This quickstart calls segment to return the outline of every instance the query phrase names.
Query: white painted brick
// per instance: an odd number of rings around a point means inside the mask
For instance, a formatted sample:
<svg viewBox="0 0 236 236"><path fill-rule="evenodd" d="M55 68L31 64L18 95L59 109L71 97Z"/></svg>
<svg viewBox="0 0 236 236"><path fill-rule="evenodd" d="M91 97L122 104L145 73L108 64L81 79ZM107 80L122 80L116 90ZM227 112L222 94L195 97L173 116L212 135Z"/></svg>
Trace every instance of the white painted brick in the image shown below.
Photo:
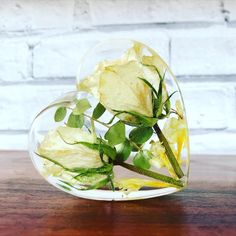
<svg viewBox="0 0 236 236"><path fill-rule="evenodd" d="M2 0L0 8L0 31L12 31L31 30L52 29L71 28L73 21L73 10L74 4L73 0L40 0L36 1L30 0Z"/></svg>
<svg viewBox="0 0 236 236"><path fill-rule="evenodd" d="M186 108L187 116L188 121L190 129L195 129L199 130L204 129L223 129L228 128L229 124L229 120L233 116L232 107L232 102L234 99L233 92L233 88L227 87L221 84L205 83L200 84L194 83L188 84L184 84L180 84Z"/></svg>
<svg viewBox="0 0 236 236"><path fill-rule="evenodd" d="M91 42L91 40L86 41L81 39L80 35L77 37L54 37L47 40L43 40L41 44L37 45L34 50L34 58L33 73L34 77L75 77L76 75L78 66L81 58L89 48L95 44L95 41Z"/></svg>
<svg viewBox="0 0 236 236"><path fill-rule="evenodd" d="M220 0L198 0L194 1L184 0L153 0L145 1L135 0L131 1L127 0L89 0L93 25L102 25L125 24L152 23L180 22L199 22L206 21L208 22L223 21L223 17L220 11Z"/></svg>
<svg viewBox="0 0 236 236"><path fill-rule="evenodd" d="M44 40L38 45L34 48L34 70L33 74L35 78L50 77L75 77L77 73L78 67L81 59L88 50L89 49L94 46L100 41L108 39L117 38L130 38L140 40L145 43L146 43L158 51L158 52L168 63L168 51L169 41L168 37L164 34L158 31L152 30L135 30L131 31L126 31L114 32L112 35L108 33L82 33L69 36L52 37Z"/></svg>
<svg viewBox="0 0 236 236"><path fill-rule="evenodd" d="M0 40L0 81L20 81L25 79L28 75L30 63L30 54L28 46L26 43L9 42Z"/></svg>
<svg viewBox="0 0 236 236"><path fill-rule="evenodd" d="M89 4L87 0L75 0L74 13L74 27L75 29L80 28L91 28L91 20Z"/></svg>
<svg viewBox="0 0 236 236"><path fill-rule="evenodd" d="M209 29L201 30L190 30L180 31L176 34L172 35L171 52L171 66L175 74L180 75L217 75L221 74L225 75L230 74L236 74L236 65L235 61L236 49L236 37L235 30L223 30L220 28L213 29Z"/></svg>
<svg viewBox="0 0 236 236"><path fill-rule="evenodd" d="M225 13L225 14L230 22L232 21L236 21L236 1L234 0L225 0L223 1L224 3L224 8L226 12Z"/></svg>
<svg viewBox="0 0 236 236"><path fill-rule="evenodd" d="M232 154L236 155L236 132L223 132L217 131L219 132L214 132L206 133L202 133L190 135L190 150L192 154L225 154L223 155Z"/></svg>
<svg viewBox="0 0 236 236"><path fill-rule="evenodd" d="M17 134L8 133L10 134L2 133L0 131L0 141L1 139L0 146L0 150L27 150L28 148L28 134L24 133L24 134L15 133Z"/></svg>
<svg viewBox="0 0 236 236"><path fill-rule="evenodd" d="M230 90L228 90L227 97L227 105L229 108L230 109L226 115L226 116L228 120L228 129L232 131L232 130L236 130L236 98L236 84L234 83L228 83L228 88L230 85ZM236 80L236 75L235 78ZM236 145L236 142L235 143Z"/></svg>
<svg viewBox="0 0 236 236"><path fill-rule="evenodd" d="M56 86L48 85L43 86L29 85L16 85L12 86L0 86L0 109L1 113L0 120L0 130L27 130L36 114L43 108L65 92L75 90L75 85L54 85Z"/></svg>

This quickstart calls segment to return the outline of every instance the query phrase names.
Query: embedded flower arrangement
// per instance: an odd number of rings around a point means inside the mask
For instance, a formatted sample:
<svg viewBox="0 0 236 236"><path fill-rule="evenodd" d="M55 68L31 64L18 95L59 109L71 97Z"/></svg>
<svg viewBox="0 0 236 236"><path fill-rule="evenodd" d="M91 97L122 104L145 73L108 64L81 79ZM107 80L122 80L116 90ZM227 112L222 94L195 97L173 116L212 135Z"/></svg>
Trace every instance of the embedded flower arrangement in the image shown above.
<svg viewBox="0 0 236 236"><path fill-rule="evenodd" d="M171 100L177 95L179 91L168 92L166 81L167 67L156 54L146 55L143 52L145 48L143 44L135 42L120 59L101 61L90 75L84 78L77 83L78 95L86 93L91 96L79 96L71 102L64 102L55 110L54 121L59 124L57 128L48 132L38 146L36 153L43 162L42 172L44 176L57 178L59 185L69 191L73 189L81 190L100 189L131 192L143 189L154 189L170 187L181 189L186 185L186 178L187 172L182 169L188 160L182 158L182 151L188 148L188 139L186 119L180 99ZM117 165L131 172L131 177L120 177L116 170ZM98 102L94 105L92 99Z"/></svg>

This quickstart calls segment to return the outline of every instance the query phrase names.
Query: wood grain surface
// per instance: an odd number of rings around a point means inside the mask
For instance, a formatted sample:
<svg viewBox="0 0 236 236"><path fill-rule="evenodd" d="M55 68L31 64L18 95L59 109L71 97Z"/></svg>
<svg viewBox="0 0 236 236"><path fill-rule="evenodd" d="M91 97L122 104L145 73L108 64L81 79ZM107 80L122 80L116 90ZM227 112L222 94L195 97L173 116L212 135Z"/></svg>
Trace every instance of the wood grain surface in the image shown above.
<svg viewBox="0 0 236 236"><path fill-rule="evenodd" d="M193 156L191 161L190 180L189 187L184 191L167 196L145 200L125 202L107 202L87 200L74 197L59 190L48 184L35 170L26 152L0 152L0 236L53 235L144 235L171 235L175 236L182 235L236 235L236 156Z"/></svg>

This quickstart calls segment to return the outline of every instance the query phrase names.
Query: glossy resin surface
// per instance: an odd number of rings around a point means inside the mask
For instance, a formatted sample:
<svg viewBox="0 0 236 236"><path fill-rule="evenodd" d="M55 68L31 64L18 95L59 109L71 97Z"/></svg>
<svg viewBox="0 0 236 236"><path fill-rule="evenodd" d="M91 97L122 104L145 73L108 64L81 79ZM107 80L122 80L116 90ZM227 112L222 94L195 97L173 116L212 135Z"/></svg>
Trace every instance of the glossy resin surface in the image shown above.
<svg viewBox="0 0 236 236"><path fill-rule="evenodd" d="M113 40L100 43L85 55L79 68L77 84L77 91L70 92L55 101L39 113L32 125L29 137L29 151L35 167L50 183L62 190L79 197L100 200L129 200L149 198L169 194L180 190L187 186L189 166L189 138L186 117L182 95L175 77L166 64L155 51L143 44L132 40Z"/></svg>

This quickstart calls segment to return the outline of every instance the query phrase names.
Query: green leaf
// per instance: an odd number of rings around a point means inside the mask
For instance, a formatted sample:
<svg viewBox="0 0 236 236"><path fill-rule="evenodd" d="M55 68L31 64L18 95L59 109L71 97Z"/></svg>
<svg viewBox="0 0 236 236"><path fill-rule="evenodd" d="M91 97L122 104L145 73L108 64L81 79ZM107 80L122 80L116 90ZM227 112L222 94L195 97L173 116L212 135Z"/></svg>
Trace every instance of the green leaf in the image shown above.
<svg viewBox="0 0 236 236"><path fill-rule="evenodd" d="M140 152L136 154L133 160L133 163L136 167L144 169L149 169L151 166L149 162L149 157L146 152L140 151Z"/></svg>
<svg viewBox="0 0 236 236"><path fill-rule="evenodd" d="M168 116L170 112L171 106L170 98L178 91L173 91L175 92L171 93L171 95L169 95L167 99L164 103L166 114L166 116Z"/></svg>
<svg viewBox="0 0 236 236"><path fill-rule="evenodd" d="M116 145L121 143L125 141L125 126L123 122L119 121L118 122L111 126L104 136L107 141L108 139L108 143L111 145Z"/></svg>
<svg viewBox="0 0 236 236"><path fill-rule="evenodd" d="M162 99L162 91L163 83L166 71L164 73L162 77L159 71L156 66L153 65L143 64L144 66L153 67L156 71L158 74L160 81L158 91L158 93L155 89L149 82L144 79L139 77L139 79L141 79L152 88L153 94L155 94L156 98L154 96L153 101L153 111L154 117L159 117L162 113L163 108Z"/></svg>
<svg viewBox="0 0 236 236"><path fill-rule="evenodd" d="M88 187L87 190L96 189L98 189L106 185L110 180L110 179L107 175L107 179L106 177L105 179L100 181L92 186Z"/></svg>
<svg viewBox="0 0 236 236"><path fill-rule="evenodd" d="M117 157L116 158L121 161L123 161L127 160L132 150L132 147L129 141L126 139L124 142L116 146L117 153Z"/></svg>
<svg viewBox="0 0 236 236"><path fill-rule="evenodd" d="M81 186L82 185L89 187L87 188L85 189L93 189L101 187L107 183L108 181L108 176L104 174L96 173L85 173L80 175L79 175L74 178L79 181Z"/></svg>
<svg viewBox="0 0 236 236"><path fill-rule="evenodd" d="M163 108L162 101L162 86L163 88L162 84L162 80L160 80L157 99L155 102L156 103L155 105L156 109L155 113L156 117L159 117L162 113Z"/></svg>
<svg viewBox="0 0 236 236"><path fill-rule="evenodd" d="M101 143L99 144L90 143L86 142L75 142L77 143L73 143L72 145L77 144L81 144L89 148L94 150L98 150L100 153L101 151L102 150L104 154L105 154L112 159L115 160L116 156L116 149L106 144Z"/></svg>
<svg viewBox="0 0 236 236"><path fill-rule="evenodd" d="M161 120L167 117L166 116L165 114L162 114L158 116L158 119Z"/></svg>
<svg viewBox="0 0 236 236"><path fill-rule="evenodd" d="M113 169L113 165L111 164L106 163L102 166L97 168L86 168L78 167L74 166L73 168L69 168L65 166L60 162L57 161L57 158L53 157L53 158L39 154L40 153L35 153L35 154L44 159L48 160L57 165L61 167L65 170L72 172L77 172L79 176L80 175L86 173L111 173L112 169ZM73 143L72 145L74 145Z"/></svg>
<svg viewBox="0 0 236 236"><path fill-rule="evenodd" d="M124 113L127 114L131 115L135 117L137 119L138 123L134 123L124 122L130 125L136 126L153 127L156 122L157 122L157 118L153 117L148 117L140 114L136 112L121 111L117 110L113 110L114 112L118 112L120 114Z"/></svg>
<svg viewBox="0 0 236 236"><path fill-rule="evenodd" d="M153 116L156 116L159 105L158 103L158 99L156 99L152 94L152 98L153 110Z"/></svg>
<svg viewBox="0 0 236 236"><path fill-rule="evenodd" d="M139 77L137 78L141 80L151 88L153 92L156 96L157 98L158 94L156 90L150 82L143 78Z"/></svg>
<svg viewBox="0 0 236 236"><path fill-rule="evenodd" d="M69 117L66 125L69 127L76 128L82 128L82 127L84 123L84 116L82 115L74 115L72 112Z"/></svg>
<svg viewBox="0 0 236 236"><path fill-rule="evenodd" d="M65 118L67 111L66 107L61 107L57 108L57 109L55 113L54 118L55 122L59 122L63 120Z"/></svg>
<svg viewBox="0 0 236 236"><path fill-rule="evenodd" d="M67 185L58 184L58 186L63 188L64 189L68 191L71 191L70 187L66 186Z"/></svg>
<svg viewBox="0 0 236 236"><path fill-rule="evenodd" d="M150 139L153 133L153 129L150 127L138 127L134 129L130 132L129 136L130 140L134 142L134 143L141 144L145 143L146 141Z"/></svg>
<svg viewBox="0 0 236 236"><path fill-rule="evenodd" d="M104 144L99 145L101 146L100 148L102 149L105 154L113 160L115 160L116 156L116 149L112 147L109 147L111 146Z"/></svg>
<svg viewBox="0 0 236 236"><path fill-rule="evenodd" d="M77 101L76 106L73 110L73 114L76 115L80 115L82 114L91 107L90 103L89 102L86 98L78 100Z"/></svg>
<svg viewBox="0 0 236 236"><path fill-rule="evenodd" d="M165 107L166 116L168 116L170 112L171 106L170 100L168 100L167 102L166 100Z"/></svg>
<svg viewBox="0 0 236 236"><path fill-rule="evenodd" d="M170 113L171 108L171 104L170 99L177 91L174 92L170 95L168 97L164 103L163 102L162 107L164 107L165 113L164 115L161 110L160 112L162 113L156 115L158 116L158 119L163 119L167 117Z"/></svg>
<svg viewBox="0 0 236 236"><path fill-rule="evenodd" d="M100 103L98 103L93 112L92 117L95 119L97 119L101 117L106 110L106 108Z"/></svg>
<svg viewBox="0 0 236 236"><path fill-rule="evenodd" d="M153 103L153 115L155 118L156 114L158 114L162 112L162 83L163 80L161 78L160 81L158 91L158 93L151 83L146 80L146 79L139 77L137 78L141 80L150 87L152 91Z"/></svg>

